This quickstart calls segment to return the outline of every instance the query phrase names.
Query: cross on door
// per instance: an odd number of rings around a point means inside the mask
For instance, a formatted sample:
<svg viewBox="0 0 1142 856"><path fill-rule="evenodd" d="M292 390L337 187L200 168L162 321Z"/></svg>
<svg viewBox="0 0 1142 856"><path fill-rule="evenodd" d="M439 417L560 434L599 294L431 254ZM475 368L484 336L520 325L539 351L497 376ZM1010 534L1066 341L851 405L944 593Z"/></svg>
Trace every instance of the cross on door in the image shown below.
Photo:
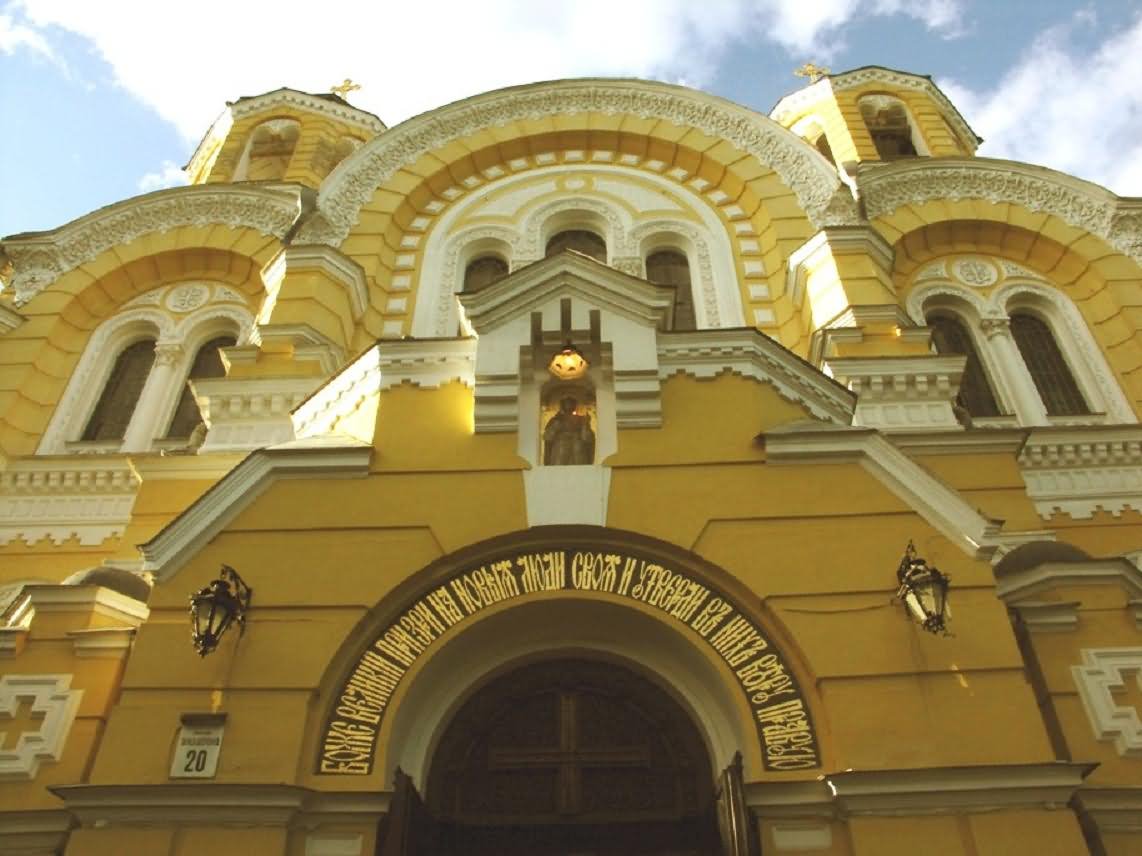
<svg viewBox="0 0 1142 856"><path fill-rule="evenodd" d="M491 747L489 751L489 766L492 771L519 770L533 768L557 769L559 776L557 807L560 814L573 815L581 811L582 772L584 768L646 767L651 763L648 743L637 746L616 746L603 749L591 749L580 746L579 698L576 693L563 691L559 695L559 745L555 747L523 750Z"/></svg>
<svg viewBox="0 0 1142 856"><path fill-rule="evenodd" d="M40 732L45 715L44 711L32 711L34 697L18 697L17 705L14 712L10 714L0 709L0 750L14 750L22 734L34 734Z"/></svg>

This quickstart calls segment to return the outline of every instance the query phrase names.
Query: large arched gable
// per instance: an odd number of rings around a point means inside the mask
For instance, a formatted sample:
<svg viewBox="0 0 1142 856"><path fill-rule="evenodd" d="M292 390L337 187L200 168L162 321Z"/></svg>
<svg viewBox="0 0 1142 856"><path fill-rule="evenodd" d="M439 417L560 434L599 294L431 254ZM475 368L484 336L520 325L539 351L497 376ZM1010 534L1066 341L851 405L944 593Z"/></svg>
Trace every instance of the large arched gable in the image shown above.
<svg viewBox="0 0 1142 856"><path fill-rule="evenodd" d="M727 233L769 248L766 269L777 270L787 254L831 218L849 219L855 210L833 167L807 144L766 117L720 99L675 86L648 82L587 80L521 87L486 94L419 116L379 136L348 159L328 178L319 195L316 213L299 229L299 242L334 244L355 260L378 285L364 323L370 335L397 335L408 330L408 301L399 300L416 287L422 262L424 240L438 218L455 202L505 176L536 168L579 163L597 167L612 164L656 174L701 195L722 220ZM843 211L832 211L841 188Z"/></svg>

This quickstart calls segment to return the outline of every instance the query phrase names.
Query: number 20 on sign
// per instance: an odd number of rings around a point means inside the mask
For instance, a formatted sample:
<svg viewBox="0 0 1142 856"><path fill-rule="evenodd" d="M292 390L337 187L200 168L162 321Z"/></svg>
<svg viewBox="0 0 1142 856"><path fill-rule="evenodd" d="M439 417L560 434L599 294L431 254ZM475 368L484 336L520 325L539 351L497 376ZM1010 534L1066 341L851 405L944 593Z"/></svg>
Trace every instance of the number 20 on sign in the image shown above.
<svg viewBox="0 0 1142 856"><path fill-rule="evenodd" d="M219 721L198 723L189 720L185 716L176 741L169 778L211 778L215 776L223 738L223 723Z"/></svg>

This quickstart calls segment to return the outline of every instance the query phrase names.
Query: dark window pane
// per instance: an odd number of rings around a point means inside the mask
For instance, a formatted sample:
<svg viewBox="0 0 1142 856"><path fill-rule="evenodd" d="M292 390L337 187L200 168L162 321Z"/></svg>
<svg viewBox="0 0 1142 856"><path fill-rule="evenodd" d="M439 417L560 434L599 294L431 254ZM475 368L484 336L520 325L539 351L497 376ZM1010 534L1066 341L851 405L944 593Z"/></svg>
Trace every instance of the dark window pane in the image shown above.
<svg viewBox="0 0 1142 856"><path fill-rule="evenodd" d="M607 259L607 251L605 241L594 233L584 230L568 230L557 234L548 241L545 255L549 257L565 250L572 250L583 254L605 263Z"/></svg>
<svg viewBox="0 0 1142 856"><path fill-rule="evenodd" d="M693 302L691 278L688 260L685 254L674 250L663 250L652 254L646 259L647 280L658 285L669 286L675 289L673 324L673 330L696 330L696 320Z"/></svg>
<svg viewBox="0 0 1142 856"><path fill-rule="evenodd" d="M85 441L122 440L155 358L155 342L149 339L137 342L124 349L117 358L98 402L80 438Z"/></svg>
<svg viewBox="0 0 1142 856"><path fill-rule="evenodd" d="M1031 314L1019 313L1011 316L1010 322L1012 334L1039 394L1049 415L1077 415L1086 414L1090 411L1048 325Z"/></svg>
<svg viewBox="0 0 1142 856"><path fill-rule="evenodd" d="M476 259L467 265L465 272L463 291L468 292L479 291L494 282L502 278L508 274L508 266L505 261L495 256L487 256Z"/></svg>
<svg viewBox="0 0 1142 856"><path fill-rule="evenodd" d="M195 380L224 377L225 371L219 349L233 346L237 341L231 336L222 336L209 341L199 349L188 376L187 380ZM166 436L170 438L178 438L189 437L197 426L201 423L201 416L188 384L184 383L180 398Z"/></svg>
<svg viewBox="0 0 1142 856"><path fill-rule="evenodd" d="M878 110L872 104L863 104L862 114L880 158L885 160L918 155L913 142L912 132L907 115L902 105L896 104Z"/></svg>
<svg viewBox="0 0 1142 856"><path fill-rule="evenodd" d="M956 402L974 417L999 416L999 410L971 336L961 322L951 317L937 316L928 319L928 324L932 331L932 339L939 354L958 354L968 357Z"/></svg>

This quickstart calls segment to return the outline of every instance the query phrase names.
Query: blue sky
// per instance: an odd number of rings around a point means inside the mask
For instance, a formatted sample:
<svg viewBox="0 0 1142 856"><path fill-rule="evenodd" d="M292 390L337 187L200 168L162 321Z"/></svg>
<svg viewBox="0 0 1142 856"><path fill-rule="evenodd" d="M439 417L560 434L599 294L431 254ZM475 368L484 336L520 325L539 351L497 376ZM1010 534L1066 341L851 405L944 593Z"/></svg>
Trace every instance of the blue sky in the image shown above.
<svg viewBox="0 0 1142 856"><path fill-rule="evenodd" d="M55 228L102 205L178 182L179 170L226 101L286 85L319 93L348 75L365 86L350 98L391 125L420 112L487 89L544 79L595 75L648 77L695 86L767 113L779 98L803 84L790 71L809 59L838 71L873 63L932 75L986 142L978 154L1041 163L1103 184L1123 195L1142 195L1142 12L1142 0L584 0L558 5L515 0L323 1L201 0L194 3L145 0L0 0L0 235Z"/></svg>

